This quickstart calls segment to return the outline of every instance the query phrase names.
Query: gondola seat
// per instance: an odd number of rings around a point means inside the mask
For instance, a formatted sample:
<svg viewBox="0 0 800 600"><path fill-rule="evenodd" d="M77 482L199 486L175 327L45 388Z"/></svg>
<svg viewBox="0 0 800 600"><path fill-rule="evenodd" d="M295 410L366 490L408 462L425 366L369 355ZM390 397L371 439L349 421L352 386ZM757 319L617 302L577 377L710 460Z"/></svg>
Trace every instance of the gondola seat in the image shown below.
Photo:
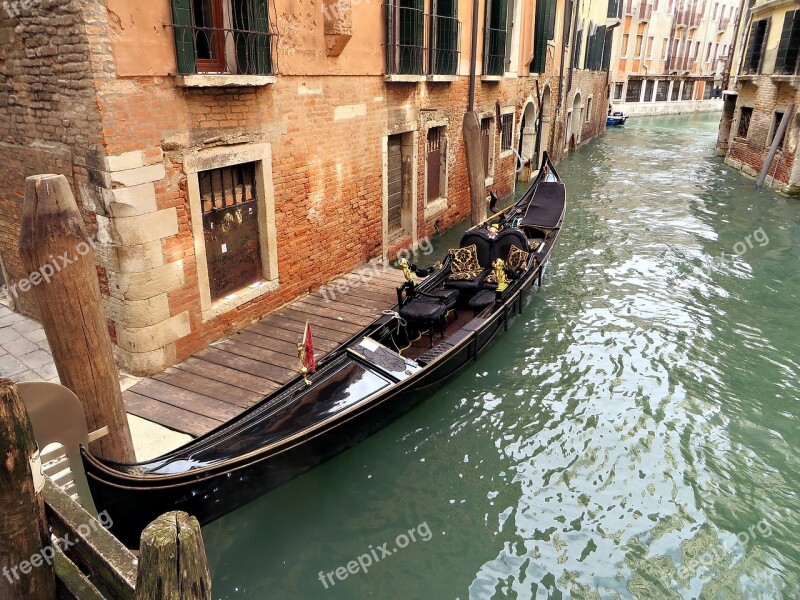
<svg viewBox="0 0 800 600"><path fill-rule="evenodd" d="M423 301L429 301L433 302L440 300L443 302L447 311L455 308L460 294L457 289L438 289L438 290L427 291L428 296L420 296L419 299Z"/></svg>
<svg viewBox="0 0 800 600"><path fill-rule="evenodd" d="M399 315L409 325L421 330L428 330L430 337L430 346L433 347L434 326L439 326L442 338L444 338L446 326L446 315L448 308L444 298L434 296L430 294L416 290L414 282L406 282L397 288ZM454 305L457 298L452 301Z"/></svg>
<svg viewBox="0 0 800 600"><path fill-rule="evenodd" d="M496 292L489 290L482 290L470 299L469 304L469 308L473 310L475 314L477 314L487 307L495 303L496 301Z"/></svg>

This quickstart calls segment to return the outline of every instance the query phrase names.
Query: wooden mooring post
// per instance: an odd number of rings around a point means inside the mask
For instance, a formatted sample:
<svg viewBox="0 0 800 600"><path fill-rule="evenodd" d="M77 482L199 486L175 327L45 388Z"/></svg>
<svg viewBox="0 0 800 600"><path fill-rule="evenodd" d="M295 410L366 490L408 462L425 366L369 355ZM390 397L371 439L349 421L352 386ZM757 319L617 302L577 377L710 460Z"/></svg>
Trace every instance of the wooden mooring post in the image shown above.
<svg viewBox="0 0 800 600"><path fill-rule="evenodd" d="M471 222L474 226L484 221L487 217L486 196L486 175L484 167L483 158L480 121L476 112L471 111L464 113L463 124L463 132L467 164L467 169L471 202Z"/></svg>
<svg viewBox="0 0 800 600"><path fill-rule="evenodd" d="M24 406L18 395L16 385L8 379L0 379L0 494L0 585L0 597L4 600L52 600L55 596L55 578L53 566L53 555L45 513L43 495L35 487L32 470L40 467L40 463L31 461L31 457L38 454L31 424Z"/></svg>
<svg viewBox="0 0 800 600"><path fill-rule="evenodd" d="M26 285L37 300L43 325L62 384L74 392L83 405L90 431L97 431L108 426L108 435L93 443L92 451L104 458L120 462L135 462L135 454L119 384L117 367L114 359L98 282L94 241L87 233L81 214L66 178L62 175L40 175L27 178L20 239L20 251L26 268L30 273ZM17 286L24 292L22 283Z"/></svg>
<svg viewBox="0 0 800 600"><path fill-rule="evenodd" d="M161 600L165 598L180 600L211 600L211 579L208 568L206 555L198 520L183 512L170 512L159 517L144 530L141 537L139 565L136 587L135 600Z"/></svg>

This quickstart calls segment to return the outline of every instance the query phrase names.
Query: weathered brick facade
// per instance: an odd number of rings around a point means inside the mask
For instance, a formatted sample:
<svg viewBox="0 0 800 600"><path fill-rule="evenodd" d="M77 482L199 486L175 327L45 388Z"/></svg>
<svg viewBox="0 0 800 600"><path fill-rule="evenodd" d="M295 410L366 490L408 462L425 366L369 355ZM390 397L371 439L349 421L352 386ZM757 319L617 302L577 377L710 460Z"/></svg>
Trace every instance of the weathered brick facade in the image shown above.
<svg viewBox="0 0 800 600"><path fill-rule="evenodd" d="M353 61L365 17L354 12L350 46L314 20L319 40L298 27L299 14L278 3L279 72L273 85L180 87L177 82L167 0L142 7L123 0L86 3L78 0L52 0L0 23L0 211L0 253L12 283L26 276L16 251L25 176L51 171L67 175L85 212L88 228L98 235L98 270L120 365L137 373L155 372L361 263L411 246L469 215L470 203L461 123L467 107L469 77L460 74L445 81L385 81L379 42L362 64L346 63L340 71L336 61ZM198 172L223 165L256 160L262 165L266 213L261 227L266 251L264 285L227 303L209 303L200 214L192 209ZM543 109L547 124L541 146L558 160L567 150L566 125L568 114L583 110L572 122L573 143L579 144L604 130L607 73L575 70L571 89L559 94L559 45L550 48L545 73L531 77L523 60L519 73L476 84L476 110L486 117L509 111L514 115L513 148L518 147L522 115L530 103L537 104L537 91L550 101ZM414 165L412 220L404 235L388 238L385 211L387 137L399 133L409 134ZM426 133L429 125L446 127L446 202L426 207ZM493 134L491 189L501 197L513 191L516 157L513 151L500 152L501 133ZM24 293L18 296L18 310L35 315L36 308ZM379 22L380 5L359 5Z"/></svg>

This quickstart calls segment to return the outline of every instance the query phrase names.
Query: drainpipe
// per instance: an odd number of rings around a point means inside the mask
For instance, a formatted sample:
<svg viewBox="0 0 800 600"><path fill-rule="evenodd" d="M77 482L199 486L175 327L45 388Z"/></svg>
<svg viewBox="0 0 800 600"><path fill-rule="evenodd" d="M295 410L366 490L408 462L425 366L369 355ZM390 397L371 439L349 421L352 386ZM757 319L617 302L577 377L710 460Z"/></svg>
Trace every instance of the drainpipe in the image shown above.
<svg viewBox="0 0 800 600"><path fill-rule="evenodd" d="M479 7L479 0L473 0L472 23L471 49L469 85L468 113L474 111L476 76L477 47L478 31Z"/></svg>

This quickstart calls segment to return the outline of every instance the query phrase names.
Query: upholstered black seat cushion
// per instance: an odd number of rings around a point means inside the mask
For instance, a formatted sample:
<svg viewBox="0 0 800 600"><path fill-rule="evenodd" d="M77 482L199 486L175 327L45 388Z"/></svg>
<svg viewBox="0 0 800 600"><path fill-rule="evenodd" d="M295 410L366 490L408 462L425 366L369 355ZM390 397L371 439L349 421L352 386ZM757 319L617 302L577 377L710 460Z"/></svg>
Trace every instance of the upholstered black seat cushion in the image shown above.
<svg viewBox="0 0 800 600"><path fill-rule="evenodd" d="M444 303L445 307L448 309L454 306L458 300L459 292L457 289L441 289L427 292L426 293L432 296L436 296L436 299L420 295L415 298L421 301L436 302L440 300Z"/></svg>
<svg viewBox="0 0 800 600"><path fill-rule="evenodd" d="M494 291L487 290L483 290L470 299L469 303L469 307L477 312L495 303L496 299L496 295Z"/></svg>
<svg viewBox="0 0 800 600"><path fill-rule="evenodd" d="M440 302L428 301L428 302L415 299L409 302L402 307L399 312L400 316L409 321L415 322L430 323L439 319L445 314L446 308L444 304Z"/></svg>
<svg viewBox="0 0 800 600"><path fill-rule="evenodd" d="M485 286L485 278L492 270L487 268L480 273L473 280L447 280L445 283L445 287L449 289L462 290L475 290L480 289Z"/></svg>

